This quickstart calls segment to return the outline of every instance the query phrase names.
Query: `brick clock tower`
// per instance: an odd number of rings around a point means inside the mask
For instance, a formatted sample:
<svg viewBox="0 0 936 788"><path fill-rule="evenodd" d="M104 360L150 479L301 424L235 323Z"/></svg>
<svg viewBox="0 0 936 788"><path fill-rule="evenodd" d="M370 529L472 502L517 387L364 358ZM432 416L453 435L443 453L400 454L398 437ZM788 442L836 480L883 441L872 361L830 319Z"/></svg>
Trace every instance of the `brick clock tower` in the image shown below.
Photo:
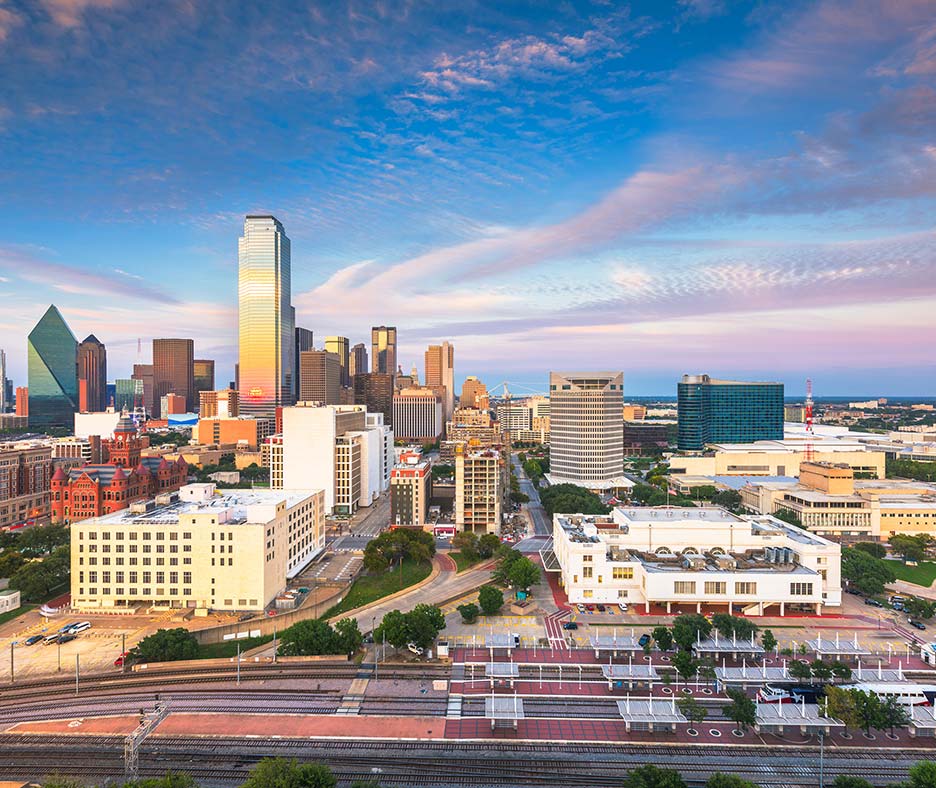
<svg viewBox="0 0 936 788"><path fill-rule="evenodd" d="M129 415L124 413L115 427L113 433L113 440L105 442L109 459L109 464L128 469L136 468L140 464L142 441L138 435L136 427Z"/></svg>

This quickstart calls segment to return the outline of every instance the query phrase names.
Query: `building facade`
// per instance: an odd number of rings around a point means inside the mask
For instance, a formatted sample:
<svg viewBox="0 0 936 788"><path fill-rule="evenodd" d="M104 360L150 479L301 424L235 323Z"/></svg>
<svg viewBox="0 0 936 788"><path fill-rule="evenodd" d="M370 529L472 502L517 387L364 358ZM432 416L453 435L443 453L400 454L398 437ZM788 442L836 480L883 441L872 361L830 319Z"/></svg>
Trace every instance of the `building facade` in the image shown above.
<svg viewBox="0 0 936 788"><path fill-rule="evenodd" d="M368 356L366 346L362 343L357 343L351 349L349 356L349 374L352 381L355 375L365 374L369 371L368 366Z"/></svg>
<svg viewBox="0 0 936 788"><path fill-rule="evenodd" d="M644 606L645 613L716 610L748 615L782 615L799 610L817 614L841 608L841 549L838 544L769 516L738 516L718 508L662 508L615 509L608 515L553 515L553 555L544 554L547 571L558 572L570 603L625 603Z"/></svg>
<svg viewBox="0 0 936 788"><path fill-rule="evenodd" d="M211 359L194 359L193 366L194 401L193 405L198 404L200 392L211 391L215 389L215 361Z"/></svg>
<svg viewBox="0 0 936 788"><path fill-rule="evenodd" d="M495 409L497 420L503 430L510 432L512 435L518 432L531 429L532 425L532 413L530 408L526 404L517 402L505 402L497 405Z"/></svg>
<svg viewBox="0 0 936 788"><path fill-rule="evenodd" d="M429 461L423 460L420 453L410 452L402 455L398 464L392 469L390 483L391 525L397 527L425 528L428 524L427 520L429 501L431 494L431 471Z"/></svg>
<svg viewBox="0 0 936 788"><path fill-rule="evenodd" d="M206 615L209 609L262 611L298 572L324 549L324 515L321 491L307 490L295 491L215 490L214 484L194 484L152 500L141 501L122 511L86 520L71 526L72 607L85 611L134 608L194 608L197 615Z"/></svg>
<svg viewBox="0 0 936 788"><path fill-rule="evenodd" d="M316 402L329 405L341 403L342 377L343 373L339 356L332 352L325 350L311 350L300 353L299 381L300 402Z"/></svg>
<svg viewBox="0 0 936 788"><path fill-rule="evenodd" d="M276 407L290 404L294 401L296 340L294 308L291 303L291 265L290 242L281 223L271 215L248 215L245 219L243 236L238 241L239 356L238 381L241 411L246 415L274 418Z"/></svg>
<svg viewBox="0 0 936 788"><path fill-rule="evenodd" d="M50 516L50 486L52 475L52 447L41 442L23 441L11 443L0 444L0 529L29 521L42 522Z"/></svg>
<svg viewBox="0 0 936 788"><path fill-rule="evenodd" d="M239 408L239 393L235 388L215 391L202 391L199 395L199 414L201 418L236 418L240 415Z"/></svg>
<svg viewBox="0 0 936 788"><path fill-rule="evenodd" d="M454 385L454 347L447 341L439 345L430 345L425 353L425 386L435 389L442 388L443 416L444 421L451 419L454 411L455 396Z"/></svg>
<svg viewBox="0 0 936 788"><path fill-rule="evenodd" d="M335 336L327 336L324 345L324 350L337 356L340 367L340 387L347 387L351 385L350 366L350 344L347 337Z"/></svg>
<svg viewBox="0 0 936 788"><path fill-rule="evenodd" d="M17 387L15 394L15 415L22 417L28 417L29 409L29 394L28 387Z"/></svg>
<svg viewBox="0 0 936 788"><path fill-rule="evenodd" d="M623 475L623 435L622 430L623 374L610 372L582 373L563 373L551 372L550 377L550 483L571 483L596 491L606 491L633 486Z"/></svg>
<svg viewBox="0 0 936 788"><path fill-rule="evenodd" d="M184 398L185 412L193 412L196 399L194 384L194 343L193 339L173 338L154 338L152 342L154 401L155 415L163 419L167 415L161 412L162 397L170 392Z"/></svg>
<svg viewBox="0 0 936 788"><path fill-rule="evenodd" d="M300 355L302 352L314 350L314 334L312 330L296 326L295 331L294 372L294 401L301 401L300 393L299 389L300 385L300 378L299 374L300 366Z"/></svg>
<svg viewBox="0 0 936 788"><path fill-rule="evenodd" d="M490 407L490 399L485 384L475 376L468 376L463 383L459 400L459 406L462 408L472 408L482 410L488 410Z"/></svg>
<svg viewBox="0 0 936 788"><path fill-rule="evenodd" d="M707 375L684 375L677 388L678 426L678 447L680 451L702 451L708 443L735 442L739 443L763 440L781 440L784 436L784 387L782 383L762 382L748 382L714 379Z"/></svg>
<svg viewBox="0 0 936 788"><path fill-rule="evenodd" d="M193 440L204 444L241 446L249 450L258 450L263 441L274 432L274 419L269 418L241 417L231 418L215 417L213 418L200 418L196 426L193 430Z"/></svg>
<svg viewBox="0 0 936 788"><path fill-rule="evenodd" d="M371 356L372 372L393 375L397 373L397 331L395 327L380 326L371 328Z"/></svg>
<svg viewBox="0 0 936 788"><path fill-rule="evenodd" d="M394 433L398 439L422 443L433 442L441 435L443 423L442 419L443 407L439 395L429 388L411 388L399 391L393 397L393 425Z"/></svg>
<svg viewBox="0 0 936 788"><path fill-rule="evenodd" d="M103 412L108 405L106 397L107 379L106 347L92 334L82 341L78 348L79 412Z"/></svg>
<svg viewBox="0 0 936 788"><path fill-rule="evenodd" d="M509 489L509 473L507 455L493 448L475 450L460 444L455 448L455 494L454 509L455 527L457 531L468 531L480 534L489 533L498 534L507 508Z"/></svg>
<svg viewBox="0 0 936 788"><path fill-rule="evenodd" d="M28 336L28 413L31 425L39 427L73 427L75 413L79 406L78 385L78 342L56 307L52 304Z"/></svg>
<svg viewBox="0 0 936 788"><path fill-rule="evenodd" d="M142 398L140 406L144 408L147 415L153 417L156 413L157 404L155 401L155 383L153 365L139 364L134 364L131 378L138 381L142 389Z"/></svg>

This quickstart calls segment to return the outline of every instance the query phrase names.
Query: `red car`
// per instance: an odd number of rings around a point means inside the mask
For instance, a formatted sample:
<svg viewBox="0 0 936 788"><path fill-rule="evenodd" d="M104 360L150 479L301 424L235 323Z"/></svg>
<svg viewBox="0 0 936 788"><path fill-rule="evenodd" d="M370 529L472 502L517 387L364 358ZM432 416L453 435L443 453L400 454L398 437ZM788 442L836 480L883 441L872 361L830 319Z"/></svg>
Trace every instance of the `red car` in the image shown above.
<svg viewBox="0 0 936 788"><path fill-rule="evenodd" d="M116 658L113 664L117 667L123 667L125 660L129 653L130 652L124 652Z"/></svg>

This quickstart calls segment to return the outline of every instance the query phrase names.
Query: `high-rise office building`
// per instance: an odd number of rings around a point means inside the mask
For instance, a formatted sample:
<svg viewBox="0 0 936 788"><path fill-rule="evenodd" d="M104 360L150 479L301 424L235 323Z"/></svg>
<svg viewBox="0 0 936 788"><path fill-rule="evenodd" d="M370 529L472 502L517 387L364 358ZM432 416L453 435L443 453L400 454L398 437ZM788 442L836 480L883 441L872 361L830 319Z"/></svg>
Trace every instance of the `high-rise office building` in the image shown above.
<svg viewBox="0 0 936 788"><path fill-rule="evenodd" d="M430 388L412 388L396 392L393 397L393 425L395 438L422 443L435 441L441 434L443 426L441 397Z"/></svg>
<svg viewBox="0 0 936 788"><path fill-rule="evenodd" d="M349 375L352 380L355 375L368 373L368 356L366 348L363 343L358 343L351 348L349 359Z"/></svg>
<svg viewBox="0 0 936 788"><path fill-rule="evenodd" d="M322 350L303 351L300 355L299 377L300 383L299 402L314 402L326 405L336 405L341 404L341 385L342 373L339 357L334 353Z"/></svg>
<svg viewBox="0 0 936 788"><path fill-rule="evenodd" d="M154 410L160 407L161 398L168 393L174 393L184 398L187 412L193 412L196 398L194 386L194 344L193 339L161 338L152 340L152 348L154 387ZM161 412L157 411L155 415L164 416Z"/></svg>
<svg viewBox="0 0 936 788"><path fill-rule="evenodd" d="M115 379L115 387L114 408L118 413L124 410L131 411L136 407L138 401L142 405L144 389L142 380L130 378L131 379Z"/></svg>
<svg viewBox="0 0 936 788"><path fill-rule="evenodd" d="M200 400L199 415L201 419L212 418L237 418L239 414L239 393L232 389L212 391L204 391L199 394Z"/></svg>
<svg viewBox="0 0 936 788"><path fill-rule="evenodd" d="M6 413L10 404L8 394L8 390L6 374L6 355L4 350L0 348L0 413Z"/></svg>
<svg viewBox="0 0 936 788"><path fill-rule="evenodd" d="M425 385L432 388L444 387L443 402L444 419L449 421L454 411L454 402L455 398L454 385L454 347L447 341L439 345L430 345L425 353Z"/></svg>
<svg viewBox="0 0 936 788"><path fill-rule="evenodd" d="M210 359L194 359L193 364L194 399L196 405L201 391L211 391L215 389L215 361Z"/></svg>
<svg viewBox="0 0 936 788"><path fill-rule="evenodd" d="M300 327L295 327L294 331L295 337L294 364L294 399L298 401L300 398L300 384L299 380L300 358L300 353L307 351L314 350L314 335L312 330Z"/></svg>
<svg viewBox="0 0 936 788"><path fill-rule="evenodd" d="M105 410L107 404L106 399L107 375L106 354L105 346L92 334L79 344L78 349L79 409L82 412L101 412Z"/></svg>
<svg viewBox="0 0 936 788"><path fill-rule="evenodd" d="M28 391L30 424L34 426L62 426L74 428L74 415L78 408L78 342L56 307L52 304L30 333L28 339Z"/></svg>
<svg viewBox="0 0 936 788"><path fill-rule="evenodd" d="M594 491L606 491L632 485L623 476L623 437L622 422L623 392L623 374L610 372L560 373L550 372L550 400L551 440L549 480L551 484L572 483Z"/></svg>
<svg viewBox="0 0 936 788"><path fill-rule="evenodd" d="M241 412L247 415L274 417L277 407L292 404L295 394L294 372L296 347L295 312L291 302L291 265L290 242L281 223L272 215L249 215L245 218L243 235L239 240L239 271L238 284L239 306L239 387Z"/></svg>
<svg viewBox="0 0 936 788"><path fill-rule="evenodd" d="M17 443L0 444L0 527L4 528L31 520L41 521L50 514L50 483L53 471L52 448L42 443L22 441Z"/></svg>
<svg viewBox="0 0 936 788"><path fill-rule="evenodd" d="M334 353L338 358L341 369L341 379L340 383L342 387L350 386L351 382L350 373L350 345L347 337L335 336L328 336L325 340L324 349L329 352Z"/></svg>
<svg viewBox="0 0 936 788"><path fill-rule="evenodd" d="M15 414L18 416L28 416L29 410L29 394L28 387L17 387L15 393Z"/></svg>
<svg viewBox="0 0 936 788"><path fill-rule="evenodd" d="M368 413L382 413L385 425L392 426L393 401L394 391L393 376L385 373L370 372L355 375L353 382L354 386L354 400L355 404L365 405Z"/></svg>
<svg viewBox="0 0 936 788"><path fill-rule="evenodd" d="M152 364L134 364L131 378L139 383L142 387L139 393L141 397L139 401L141 406L145 409L147 415L151 416L155 415L155 388L153 366Z"/></svg>
<svg viewBox="0 0 936 788"><path fill-rule="evenodd" d="M395 327L380 326L371 328L371 343L372 347L371 362L373 372L395 375L397 371L397 331Z"/></svg>
<svg viewBox="0 0 936 788"><path fill-rule="evenodd" d="M455 446L455 492L454 511L455 527L458 532L467 531L481 534L498 532L502 523L510 488L508 463L509 453L505 454L493 448L471 449L460 443Z"/></svg>
<svg viewBox="0 0 936 788"><path fill-rule="evenodd" d="M490 406L490 399L485 384L475 376L468 376L463 383L459 400L459 406L463 408L472 408L482 410L488 410Z"/></svg>
<svg viewBox="0 0 936 788"><path fill-rule="evenodd" d="M678 426L677 439L679 451L702 451L707 443L747 443L760 440L782 440L784 436L784 387L782 383L770 382L750 382L714 379L707 375L684 375L677 387Z"/></svg>

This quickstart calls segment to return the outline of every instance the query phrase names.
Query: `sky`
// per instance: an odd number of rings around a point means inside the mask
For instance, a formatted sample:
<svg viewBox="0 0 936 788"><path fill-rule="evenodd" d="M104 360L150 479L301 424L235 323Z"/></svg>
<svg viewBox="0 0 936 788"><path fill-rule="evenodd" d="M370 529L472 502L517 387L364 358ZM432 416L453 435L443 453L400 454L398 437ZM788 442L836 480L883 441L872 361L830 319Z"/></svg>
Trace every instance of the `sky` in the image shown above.
<svg viewBox="0 0 936 788"><path fill-rule="evenodd" d="M217 359L219 386L232 377L236 350L237 241L245 213L273 212L292 240L292 285L298 325L368 343L370 325L397 325L402 366L421 365L427 343L454 342L457 374L545 390L548 370L624 370L626 395L672 394L682 373L783 381L797 395L811 376L816 395L934 395L936 380L936 0L783 0L520 1L434 0L231 3L227 0L0 0L0 341L16 384L25 384L26 336L51 302L58 306L79 340L92 332L108 346L109 378L128 376L141 338L146 363L152 336L194 337L197 356Z"/></svg>

